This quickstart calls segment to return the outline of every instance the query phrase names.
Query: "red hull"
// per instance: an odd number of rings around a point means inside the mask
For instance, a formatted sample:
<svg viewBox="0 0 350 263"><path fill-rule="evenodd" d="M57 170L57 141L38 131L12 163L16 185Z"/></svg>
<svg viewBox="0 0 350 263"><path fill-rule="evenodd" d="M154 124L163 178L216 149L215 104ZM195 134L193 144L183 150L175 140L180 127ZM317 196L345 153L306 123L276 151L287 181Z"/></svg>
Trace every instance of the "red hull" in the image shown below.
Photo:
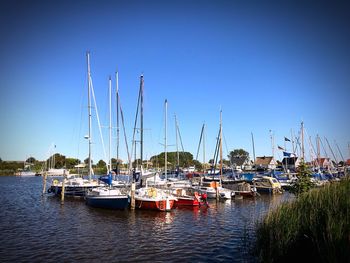
<svg viewBox="0 0 350 263"><path fill-rule="evenodd" d="M166 206L166 200L154 201L136 200L135 199L135 204L136 208L143 209L152 210L163 211L167 211ZM171 209L173 208L174 204L174 200L169 200L170 208Z"/></svg>
<svg viewBox="0 0 350 263"><path fill-rule="evenodd" d="M197 200L199 199L194 198L192 199L177 197L178 200L175 203L176 206L197 206L201 205L201 202Z"/></svg>

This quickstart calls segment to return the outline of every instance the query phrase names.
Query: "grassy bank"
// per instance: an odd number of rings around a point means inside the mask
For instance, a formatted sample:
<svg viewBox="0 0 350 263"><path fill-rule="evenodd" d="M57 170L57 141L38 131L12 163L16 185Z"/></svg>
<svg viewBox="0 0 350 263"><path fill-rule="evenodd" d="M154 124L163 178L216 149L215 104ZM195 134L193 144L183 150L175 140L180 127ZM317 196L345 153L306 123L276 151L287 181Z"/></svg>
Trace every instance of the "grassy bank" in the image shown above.
<svg viewBox="0 0 350 263"><path fill-rule="evenodd" d="M266 262L283 262L308 261L313 262L317 261L322 262L349 262L350 257L350 179L349 177L339 182L333 183L321 188L312 190L299 196L296 200L282 205L275 210L270 212L258 225L257 230L257 252L261 261Z"/></svg>

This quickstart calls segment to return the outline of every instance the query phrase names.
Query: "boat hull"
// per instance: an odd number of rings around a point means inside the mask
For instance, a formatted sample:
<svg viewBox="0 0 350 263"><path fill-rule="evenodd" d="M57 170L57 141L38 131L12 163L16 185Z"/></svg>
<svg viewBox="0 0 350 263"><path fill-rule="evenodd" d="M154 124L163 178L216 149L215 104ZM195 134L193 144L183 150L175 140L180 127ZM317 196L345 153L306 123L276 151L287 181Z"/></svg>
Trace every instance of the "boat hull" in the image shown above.
<svg viewBox="0 0 350 263"><path fill-rule="evenodd" d="M87 195L85 198L86 200L86 204L93 207L111 209L122 210L126 209L129 205L129 198L127 195L115 196L91 196Z"/></svg>
<svg viewBox="0 0 350 263"><path fill-rule="evenodd" d="M188 206L200 206L201 204L201 202L196 198L195 197L193 198L177 197L177 201L175 203L175 207Z"/></svg>
<svg viewBox="0 0 350 263"><path fill-rule="evenodd" d="M91 189L98 186L65 186L65 196L78 197L84 197L89 189ZM48 193L53 193L56 195L60 196L62 191L62 186L52 186L48 189Z"/></svg>
<svg viewBox="0 0 350 263"><path fill-rule="evenodd" d="M137 199L136 198L135 203L136 208L141 209L153 210L160 211L167 211L171 210L174 206L175 202L175 200L170 199L155 200ZM168 201L168 205L167 203Z"/></svg>

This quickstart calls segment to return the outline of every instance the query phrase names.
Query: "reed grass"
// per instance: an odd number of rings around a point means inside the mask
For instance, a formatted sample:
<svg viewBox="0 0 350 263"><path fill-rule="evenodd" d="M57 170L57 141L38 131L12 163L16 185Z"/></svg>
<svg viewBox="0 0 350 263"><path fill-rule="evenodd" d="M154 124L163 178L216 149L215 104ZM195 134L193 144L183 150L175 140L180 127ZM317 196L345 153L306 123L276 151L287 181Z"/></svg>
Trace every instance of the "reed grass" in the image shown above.
<svg viewBox="0 0 350 263"><path fill-rule="evenodd" d="M329 262L350 262L350 178L348 177L339 182L335 182L318 189L313 189L298 196L295 200L283 204L276 209L268 213L266 217L258 223L256 237L257 237L256 250L260 261L265 262L294 262L302 260L302 262L308 261Z"/></svg>

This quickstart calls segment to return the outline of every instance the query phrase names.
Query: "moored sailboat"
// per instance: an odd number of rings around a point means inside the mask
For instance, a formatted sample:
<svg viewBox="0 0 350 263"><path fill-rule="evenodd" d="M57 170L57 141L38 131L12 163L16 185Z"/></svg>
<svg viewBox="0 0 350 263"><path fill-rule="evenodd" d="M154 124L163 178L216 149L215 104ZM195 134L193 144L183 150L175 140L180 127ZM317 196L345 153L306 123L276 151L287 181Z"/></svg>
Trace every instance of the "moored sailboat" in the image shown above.
<svg viewBox="0 0 350 263"><path fill-rule="evenodd" d="M144 188L137 189L135 192L135 207L141 209L153 210L162 211L169 211L174 207L175 201L178 199L172 195L169 191L161 189L150 187L142 187Z"/></svg>
<svg viewBox="0 0 350 263"><path fill-rule="evenodd" d="M88 120L89 134L85 137L88 141L89 150L88 163L88 179L86 179L81 176L69 175L65 174L61 181L56 180L58 179L53 179L50 188L48 189L48 193L53 193L57 195L61 195L63 188L64 190L64 196L71 196L84 197L87 190L91 188L98 187L100 184L98 180L92 179L93 170L92 169L91 146L92 145L91 126L92 126L91 97L94 93L90 69L90 55L87 51L87 60L88 92ZM98 115L97 109L96 114ZM95 107L96 109L96 102Z"/></svg>
<svg viewBox="0 0 350 263"><path fill-rule="evenodd" d="M120 209L122 210L127 208L129 204L130 199L127 192L126 188L120 188L112 187L112 176L109 172L108 179L108 185L90 189L87 192L85 196L86 204L93 207L113 209Z"/></svg>
<svg viewBox="0 0 350 263"><path fill-rule="evenodd" d="M110 108L109 131L109 171L108 176L100 177L100 180L104 181L108 185L95 188L89 189L86 194L85 198L86 200L86 204L95 207L113 209L124 209L128 207L130 199L128 195L128 190L124 187L125 188L117 187L112 187L112 171L111 148L111 141L112 137L111 133L112 127L111 107L112 101L112 95L111 78L109 78L109 104Z"/></svg>

